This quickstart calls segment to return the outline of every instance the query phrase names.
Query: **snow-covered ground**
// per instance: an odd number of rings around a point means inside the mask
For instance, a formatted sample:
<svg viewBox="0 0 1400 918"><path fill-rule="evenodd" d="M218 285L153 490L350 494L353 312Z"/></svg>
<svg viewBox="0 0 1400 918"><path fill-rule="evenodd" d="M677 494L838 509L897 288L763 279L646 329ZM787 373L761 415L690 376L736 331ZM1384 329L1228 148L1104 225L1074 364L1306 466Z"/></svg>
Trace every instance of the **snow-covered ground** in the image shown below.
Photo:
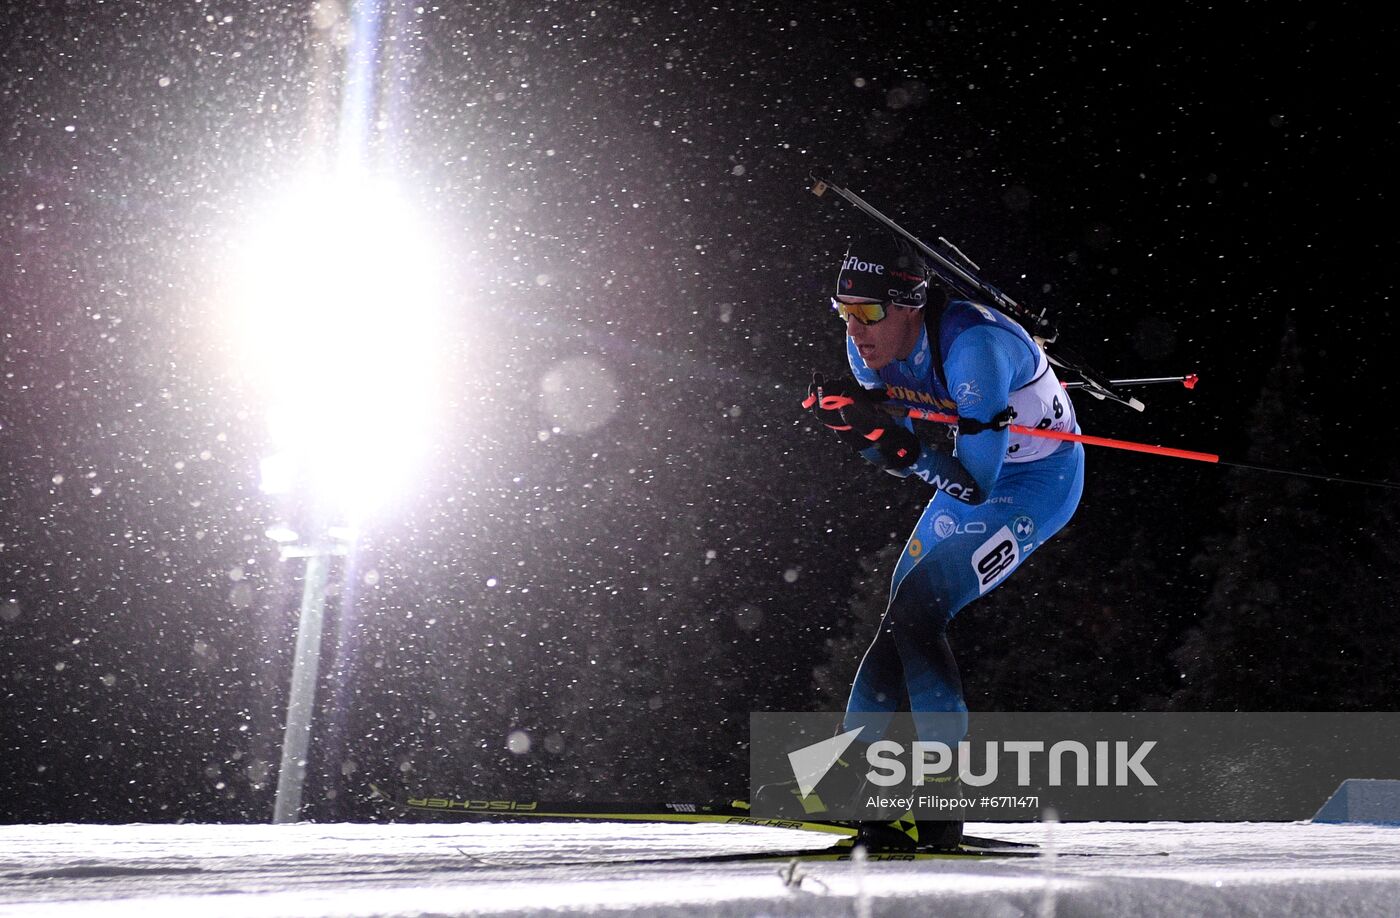
<svg viewBox="0 0 1400 918"><path fill-rule="evenodd" d="M1044 844L1048 856L1010 860L940 860L909 863L807 863L800 883L786 885L775 862L629 865L625 860L822 845L831 837L761 828L619 824L183 826L0 825L0 915L275 916L382 915L515 915L532 912L650 915L962 915L993 916L1400 915L1400 828L1298 824L1101 824L969 826L971 832Z"/></svg>

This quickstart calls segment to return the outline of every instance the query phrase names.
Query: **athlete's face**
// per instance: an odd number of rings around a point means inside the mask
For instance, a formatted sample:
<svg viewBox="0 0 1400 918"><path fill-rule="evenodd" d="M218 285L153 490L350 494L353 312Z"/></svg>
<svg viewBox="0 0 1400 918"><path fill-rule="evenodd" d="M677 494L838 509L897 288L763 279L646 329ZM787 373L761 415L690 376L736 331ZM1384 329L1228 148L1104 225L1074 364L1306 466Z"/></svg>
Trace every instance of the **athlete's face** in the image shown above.
<svg viewBox="0 0 1400 918"><path fill-rule="evenodd" d="M846 318L846 332L855 345L863 361L872 369L879 370L894 360L907 358L917 343L922 314L920 309L897 306L889 306L885 318L873 324L862 324L853 316Z"/></svg>

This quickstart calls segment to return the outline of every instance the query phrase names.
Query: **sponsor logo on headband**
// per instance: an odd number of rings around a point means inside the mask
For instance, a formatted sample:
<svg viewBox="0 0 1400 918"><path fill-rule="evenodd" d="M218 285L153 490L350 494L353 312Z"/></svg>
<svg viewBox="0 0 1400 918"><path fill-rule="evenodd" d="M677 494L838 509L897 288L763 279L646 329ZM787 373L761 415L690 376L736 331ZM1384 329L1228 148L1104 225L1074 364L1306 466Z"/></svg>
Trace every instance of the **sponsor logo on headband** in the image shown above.
<svg viewBox="0 0 1400 918"><path fill-rule="evenodd" d="M860 261L857 256L851 255L845 259L842 266L842 270L852 270L880 275L884 275L885 265L871 262Z"/></svg>

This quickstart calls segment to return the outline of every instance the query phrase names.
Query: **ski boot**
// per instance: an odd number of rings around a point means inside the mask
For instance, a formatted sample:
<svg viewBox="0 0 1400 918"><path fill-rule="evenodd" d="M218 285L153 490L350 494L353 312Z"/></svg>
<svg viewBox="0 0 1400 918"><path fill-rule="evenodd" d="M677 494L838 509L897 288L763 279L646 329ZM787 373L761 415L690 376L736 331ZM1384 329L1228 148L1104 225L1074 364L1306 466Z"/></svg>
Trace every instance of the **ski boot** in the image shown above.
<svg viewBox="0 0 1400 918"><path fill-rule="evenodd" d="M903 815L890 819L865 820L855 823L858 830L853 843L871 852L912 852L919 849L917 824L909 812Z"/></svg>
<svg viewBox="0 0 1400 918"><path fill-rule="evenodd" d="M922 851L956 851L961 843L964 822L960 818L940 819L916 818L914 833L918 849ZM961 779L956 775L933 778L923 785L925 795L933 795L949 801L956 801L955 808L950 809L950 813L958 813L963 796Z"/></svg>
<svg viewBox="0 0 1400 918"><path fill-rule="evenodd" d="M779 813L786 818L815 821L842 821L832 814L850 810L865 791L866 783L864 776L864 744L857 742L840 758L836 761L810 794L803 795L796 780L760 786L753 794L753 810L766 814Z"/></svg>
<svg viewBox="0 0 1400 918"><path fill-rule="evenodd" d="M866 847L869 851L888 852L948 852L960 850L964 823L960 820L916 820L910 812L897 819L859 822L855 844Z"/></svg>
<svg viewBox="0 0 1400 918"><path fill-rule="evenodd" d="M916 848L920 851L954 851L959 850L962 838L964 824L962 820L915 820Z"/></svg>

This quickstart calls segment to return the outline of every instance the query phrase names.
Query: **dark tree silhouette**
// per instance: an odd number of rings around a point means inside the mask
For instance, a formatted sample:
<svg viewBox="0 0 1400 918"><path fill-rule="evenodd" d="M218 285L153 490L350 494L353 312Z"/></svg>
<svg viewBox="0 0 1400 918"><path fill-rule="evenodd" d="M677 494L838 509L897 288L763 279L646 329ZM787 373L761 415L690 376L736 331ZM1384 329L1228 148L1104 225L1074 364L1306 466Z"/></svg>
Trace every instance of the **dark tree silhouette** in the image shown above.
<svg viewBox="0 0 1400 918"><path fill-rule="evenodd" d="M1181 671L1181 685L1172 698L1173 708L1216 710L1325 710L1394 700L1396 654L1394 600L1386 588L1385 572L1395 570L1395 550L1382 539L1386 517L1394 521L1394 501L1377 505L1374 493L1301 478L1241 470L1230 473L1224 532L1210 541L1196 563L1212 584L1199 621L1173 656ZM1248 454L1251 461L1301 469L1320 469L1321 426L1307 399L1305 356L1297 330L1291 324L1283 337L1279 360L1269 375L1253 413ZM1376 688L1388 676L1388 694Z"/></svg>

